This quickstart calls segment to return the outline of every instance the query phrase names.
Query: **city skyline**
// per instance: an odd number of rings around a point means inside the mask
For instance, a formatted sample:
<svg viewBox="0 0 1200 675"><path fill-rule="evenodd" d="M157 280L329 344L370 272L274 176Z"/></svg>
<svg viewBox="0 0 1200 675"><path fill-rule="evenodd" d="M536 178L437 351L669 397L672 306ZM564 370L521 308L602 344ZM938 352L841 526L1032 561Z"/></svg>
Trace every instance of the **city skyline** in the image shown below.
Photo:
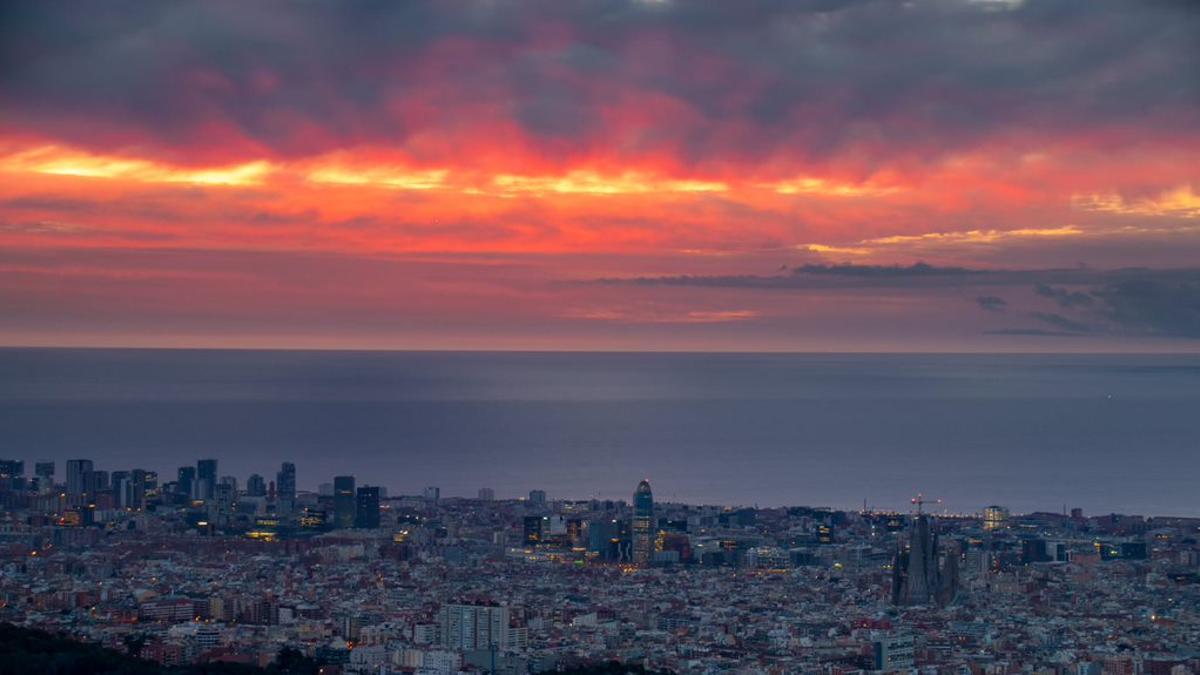
<svg viewBox="0 0 1200 675"><path fill-rule="evenodd" d="M0 345L435 349L833 351L1196 351L1200 330L1200 175L1200 88L1194 75L1200 14L1187 2L1003 0L701 4L677 1L626 0L614 3L401 3L388 6L322 3L257 6L223 2L127 3L76 13L67 3L7 2L0 18L0 95L7 101L0 128Z"/></svg>
<svg viewBox="0 0 1200 675"><path fill-rule="evenodd" d="M236 489L233 477L222 477L212 500L155 485L155 475L103 470L89 460L72 460L69 476L85 491L101 484L94 474L127 475L144 488L127 508L99 493L68 501L43 491L44 463L28 481L21 465L0 461L0 493L5 527L0 547L7 571L0 578L0 633L8 662L35 673L46 656L93 673L100 663L122 663L147 674L321 672L457 675L478 673L601 672L807 672L832 668L883 673L931 669L949 673L980 665L997 672L1067 667L1081 675L1118 671L1186 675L1200 666L1196 645L1200 518L1010 512L999 505L968 516L934 516L924 507L935 502L917 494L912 514L791 507L699 506L656 501L649 481L639 481L622 501L557 502L538 489L522 500L444 498L437 486L381 504L379 489L357 487L356 499L344 500L352 477L339 475L326 493L296 495L297 512L283 513L275 490ZM200 491L221 460L209 457L178 471Z"/></svg>
<svg viewBox="0 0 1200 675"><path fill-rule="evenodd" d="M281 507L281 513L294 515L290 507L298 495L331 498L335 526L341 528L364 528L356 518L360 499L369 498L378 507L380 500L421 499L435 503L442 500L492 502L516 501L532 504L606 502L627 505L633 514L632 540L636 544L641 536L644 556L655 509L651 479L643 478L637 482L630 499L598 496L558 495L536 487L524 493L498 495L493 487L479 487L474 494L442 494L439 486L426 485L420 490L392 493L388 485L377 483L358 483L355 475L332 475L318 478L314 488L295 488L296 464L284 460L276 479L265 483L263 473L250 473L238 489L238 477L231 474L221 475L214 485L205 487L193 483L199 465L206 462L218 467L219 459L207 458L176 469L177 480L159 480L160 472L141 468L110 470L98 467L93 459L73 459L64 461L65 480L55 483L57 463L53 461L34 461L34 482L26 486L33 492L46 493L39 486L43 477L64 491L63 496L84 495L97 490L88 483L87 474L98 472L107 480L118 474L140 473L154 481L158 491L173 485L174 491L197 501L214 500L217 485L228 484L235 488L231 496L264 497ZM923 492L909 500L909 508L879 507L864 497L859 513L886 514L980 519L986 529L1003 523L1011 517L1057 513L1053 511L1017 511L992 503L982 503L968 510L952 509L941 499L926 499ZM26 460L0 457L0 482L25 477ZM662 502L671 506L741 508L760 508L756 505L720 501L693 502L669 499ZM849 510L846 504L822 504L797 501L765 508L807 508L826 511ZM1061 515L1082 516L1083 510L1064 503ZM104 492L116 494L116 483L105 483ZM1173 517L1180 514L1158 513L1141 515ZM290 474L290 484L278 479ZM928 508L936 503L941 510ZM926 548L937 545L924 542Z"/></svg>

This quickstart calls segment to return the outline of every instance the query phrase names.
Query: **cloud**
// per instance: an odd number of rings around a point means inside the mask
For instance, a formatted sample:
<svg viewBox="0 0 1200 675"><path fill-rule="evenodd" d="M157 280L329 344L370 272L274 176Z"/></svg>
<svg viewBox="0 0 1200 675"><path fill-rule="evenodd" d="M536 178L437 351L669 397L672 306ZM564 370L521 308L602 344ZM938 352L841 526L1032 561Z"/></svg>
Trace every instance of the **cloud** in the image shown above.
<svg viewBox="0 0 1200 675"><path fill-rule="evenodd" d="M1156 279L1127 279L1114 282L1094 290L1093 294L1102 303L1098 314L1130 334L1193 338L1200 338L1200 275L1192 275L1190 279L1182 279L1171 281Z"/></svg>
<svg viewBox="0 0 1200 675"><path fill-rule="evenodd" d="M704 287L729 289L810 292L865 290L885 290L902 294L924 295L932 291L945 293L997 287L1032 290L1024 307L995 295L976 295L973 302L985 312L1027 317L1051 328L1007 327L984 330L987 335L1104 335L1112 337L1135 337L1200 338L1200 268L1151 269L1135 268L1105 270L1082 267L1069 269L977 269L961 267L942 267L918 263L907 266L859 265L804 265L793 268L791 273L771 275L687 275L597 280L593 282L608 285ZM1030 307L1038 300L1050 300L1059 311L1046 311Z"/></svg>
<svg viewBox="0 0 1200 675"><path fill-rule="evenodd" d="M1003 312L1009 303L1002 298L997 296L978 296L976 299L978 306L982 309L995 312Z"/></svg>
<svg viewBox="0 0 1200 675"><path fill-rule="evenodd" d="M744 166L790 158L824 162L852 148L874 165L895 154L919 163L979 145L1017 129L1029 137L1052 137L1085 129L1110 130L1133 124L1170 138L1196 133L1200 86L1193 77L1200 18L1183 3L1049 0L1009 3L926 0L904 3L853 0L798 2L761 0L729 6L689 2L529 3L420 2L370 3L115 2L85 13L70 3L18 0L0 9L0 86L8 123L16 129L103 150L136 144L168 156L294 157L365 144L386 144L428 158L487 144L501 132L510 153L530 149L553 162L591 154L617 159L662 155L684 165L730 160Z"/></svg>
<svg viewBox="0 0 1200 675"><path fill-rule="evenodd" d="M1056 288L1043 283L1039 283L1034 286L1036 294L1041 296L1053 299L1060 307L1069 309L1076 307L1091 306L1094 302L1094 298L1089 294L1064 288Z"/></svg>
<svg viewBox="0 0 1200 675"><path fill-rule="evenodd" d="M1084 337L1086 333L1071 331L1060 331L1032 328L1007 328L1005 329L994 329L982 331L986 335L1011 336L1044 337Z"/></svg>
<svg viewBox="0 0 1200 675"><path fill-rule="evenodd" d="M623 285L670 286L794 290L894 288L898 289L967 288L1062 284L1075 285L1098 284L1127 279L1164 279L1191 278L1199 273L1194 268L1168 269L1129 268L1106 270L1084 267L1053 269L988 269L953 266L939 266L918 262L910 265L808 264L796 266L787 274L761 275L684 275L617 278L613 277L596 279L593 283Z"/></svg>
<svg viewBox="0 0 1200 675"><path fill-rule="evenodd" d="M37 316L49 327L92 308L140 307L146 321L193 308L216 327L246 291L241 281L156 290L120 280L187 253L218 272L233 254L266 255L262 294L289 287L288 306L317 326L355 297L363 316L469 318L533 312L554 323L571 311L631 311L662 331L760 331L781 343L806 331L880 336L898 341L1006 330L1069 333L1069 321L1100 337L1195 335L1188 303L1196 280L1187 269L1200 254L1195 166L1200 165L1200 40L1196 3L1056 0L747 0L739 3L422 0L370 3L112 0L87 9L60 0L0 1L0 252L43 250L46 256L11 264L0 299L6 316ZM57 261L70 259L83 271L118 249L131 252L127 271L104 269L105 285L59 284ZM489 259L458 272L440 271L436 284L376 263L425 257ZM307 291L320 264L296 257L297 252L351 260L327 276L358 280L330 299ZM616 322L588 321L589 330L634 333ZM510 279L500 266L537 264ZM407 296L402 312L387 293Z"/></svg>
<svg viewBox="0 0 1200 675"><path fill-rule="evenodd" d="M1094 328L1090 325L1080 321L1074 320L1060 314L1055 313L1037 312L1031 312L1030 316L1040 321L1048 324L1058 329L1062 332L1073 333L1086 333L1093 332Z"/></svg>

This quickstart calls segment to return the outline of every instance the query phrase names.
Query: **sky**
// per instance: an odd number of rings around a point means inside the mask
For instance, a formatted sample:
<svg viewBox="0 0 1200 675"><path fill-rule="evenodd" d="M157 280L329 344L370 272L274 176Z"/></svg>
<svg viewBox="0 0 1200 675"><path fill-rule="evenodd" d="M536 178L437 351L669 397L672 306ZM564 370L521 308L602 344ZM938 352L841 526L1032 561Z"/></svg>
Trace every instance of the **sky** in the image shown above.
<svg viewBox="0 0 1200 675"><path fill-rule="evenodd" d="M0 345L354 348L875 351L1199 351L1200 338L1200 4L1187 0L896 0L429 2L64 2L41 0L0 4Z"/></svg>

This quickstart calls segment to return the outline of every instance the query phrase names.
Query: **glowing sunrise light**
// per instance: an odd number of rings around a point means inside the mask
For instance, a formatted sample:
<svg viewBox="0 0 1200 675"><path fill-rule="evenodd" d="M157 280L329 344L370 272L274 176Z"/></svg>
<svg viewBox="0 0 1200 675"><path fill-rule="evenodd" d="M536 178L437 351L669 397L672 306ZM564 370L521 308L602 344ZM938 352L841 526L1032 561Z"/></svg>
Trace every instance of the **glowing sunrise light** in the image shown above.
<svg viewBox="0 0 1200 675"><path fill-rule="evenodd" d="M1185 185L1162 192L1158 197L1128 200L1116 193L1102 194L1073 195L1071 203L1077 209L1135 215L1162 216L1171 216L1187 218L1200 218L1200 196L1194 192L1191 185Z"/></svg>
<svg viewBox="0 0 1200 675"><path fill-rule="evenodd" d="M269 162L258 160L229 166L198 169L178 167L146 160L94 154L65 149L58 146L44 146L0 157L0 170L12 173L30 173L87 178L121 179L150 183L185 183L234 186L260 184L273 167Z"/></svg>
<svg viewBox="0 0 1200 675"><path fill-rule="evenodd" d="M881 245L900 244L922 241L965 243L991 243L1009 239L1048 237L1071 237L1083 234L1082 230L1072 225L1066 225L1061 227L1049 228L1020 228L1009 230L988 229L984 230L979 229L960 232L932 232L915 235L897 235L864 240L863 244L877 244Z"/></svg>
<svg viewBox="0 0 1200 675"><path fill-rule="evenodd" d="M343 185L351 185L374 186L392 189L413 190L431 190L446 187L445 181L450 171L443 169L408 171L402 171L384 168L359 170L336 168L325 168L310 172L306 177L309 182Z"/></svg>
<svg viewBox="0 0 1200 675"><path fill-rule="evenodd" d="M792 180L760 184L759 187L772 190L779 194L788 195L811 194L844 197L877 196L889 194L897 192L897 188L889 187L880 187L867 184L857 184L836 182L816 177L803 177Z"/></svg>
<svg viewBox="0 0 1200 675"><path fill-rule="evenodd" d="M550 193L608 195L668 193L724 192L730 189L726 183L696 180L662 180L635 172L628 172L615 176L605 176L589 171L579 170L560 176L525 176L509 174L496 175L492 180L492 185L502 193Z"/></svg>

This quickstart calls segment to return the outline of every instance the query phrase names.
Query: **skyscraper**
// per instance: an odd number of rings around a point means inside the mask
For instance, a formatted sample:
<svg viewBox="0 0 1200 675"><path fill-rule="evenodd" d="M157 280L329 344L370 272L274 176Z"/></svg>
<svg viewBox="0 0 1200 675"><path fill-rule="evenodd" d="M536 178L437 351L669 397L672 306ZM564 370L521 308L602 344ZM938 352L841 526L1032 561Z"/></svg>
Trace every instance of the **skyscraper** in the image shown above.
<svg viewBox="0 0 1200 675"><path fill-rule="evenodd" d="M495 498L495 493L493 489L489 488L480 488L478 492L478 499L481 501L493 501Z"/></svg>
<svg viewBox="0 0 1200 675"><path fill-rule="evenodd" d="M24 489L24 462L21 460L0 460L0 489L7 490L19 490Z"/></svg>
<svg viewBox="0 0 1200 675"><path fill-rule="evenodd" d="M86 495L89 483L92 481L91 475L94 469L92 460L82 459L66 461L66 485L68 495L73 497Z"/></svg>
<svg viewBox="0 0 1200 675"><path fill-rule="evenodd" d="M362 486L357 489L356 504L355 527L361 529L375 529L380 527L380 487Z"/></svg>
<svg viewBox="0 0 1200 675"><path fill-rule="evenodd" d="M54 482L54 461L41 461L34 465L34 476L41 478L46 478L50 482Z"/></svg>
<svg viewBox="0 0 1200 675"><path fill-rule="evenodd" d="M266 495L266 482L262 475L256 473L250 475L246 484L246 492L247 496L256 497L262 497Z"/></svg>
<svg viewBox="0 0 1200 675"><path fill-rule="evenodd" d="M427 486L424 490L424 497L427 501L438 502L440 499L440 488L436 486Z"/></svg>
<svg viewBox="0 0 1200 675"><path fill-rule="evenodd" d="M633 553L633 562L640 566L648 566L653 558L653 520L654 514L653 499L651 487L647 480L642 480L638 485L633 496L634 512L632 523Z"/></svg>
<svg viewBox="0 0 1200 675"><path fill-rule="evenodd" d="M354 527L356 518L356 507L355 478L351 476L335 476L334 481L334 527L339 529Z"/></svg>
<svg viewBox="0 0 1200 675"><path fill-rule="evenodd" d="M544 534L543 525L544 517L534 515L532 516L525 516L523 520L523 540L525 544L533 546L542 542L544 538Z"/></svg>
<svg viewBox="0 0 1200 675"><path fill-rule="evenodd" d="M35 473L38 483L37 487L39 492L43 494L47 494L51 492L54 486L55 466L55 462L49 461L47 462L37 462L35 465Z"/></svg>
<svg viewBox="0 0 1200 675"><path fill-rule="evenodd" d="M132 480L128 471L113 471L110 476L111 489L114 506L119 509L125 509L132 508Z"/></svg>
<svg viewBox="0 0 1200 675"><path fill-rule="evenodd" d="M203 459L198 461L197 465L196 480L196 492L195 497L198 499L212 499L217 483L217 468L218 464L216 459Z"/></svg>
<svg viewBox="0 0 1200 675"><path fill-rule="evenodd" d="M141 509L145 507L146 495L150 475L153 473L143 469L133 469L130 473L131 486L130 487L130 508Z"/></svg>
<svg viewBox="0 0 1200 675"><path fill-rule="evenodd" d="M278 514L289 514L294 510L296 495L296 469L294 463L288 462L283 462L277 476L276 483Z"/></svg>
<svg viewBox="0 0 1200 675"><path fill-rule="evenodd" d="M191 466L186 466L178 468L177 481L177 494L184 498L189 499L194 498L194 488L196 477L196 468Z"/></svg>

